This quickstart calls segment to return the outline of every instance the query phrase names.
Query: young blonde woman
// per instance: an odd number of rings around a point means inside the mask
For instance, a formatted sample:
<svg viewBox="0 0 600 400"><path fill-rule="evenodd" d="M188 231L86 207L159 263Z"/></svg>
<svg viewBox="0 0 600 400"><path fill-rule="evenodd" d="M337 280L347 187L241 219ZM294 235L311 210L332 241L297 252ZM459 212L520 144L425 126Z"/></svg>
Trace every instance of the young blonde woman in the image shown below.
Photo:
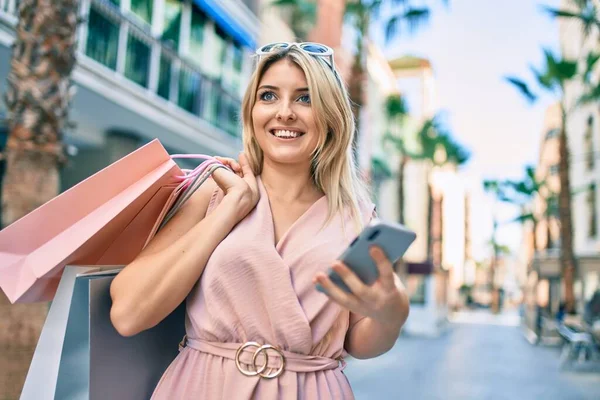
<svg viewBox="0 0 600 400"><path fill-rule="evenodd" d="M184 346L156 387L153 399L353 399L351 387L342 371L346 352L359 359L375 357L391 349L408 314L408 298L383 251L374 247L370 253L380 269L380 279L370 287L363 284L345 265L335 261L375 211L353 167L351 147L354 124L347 92L335 70L332 50L322 45L277 43L265 46L258 51L259 61L242 103L244 152L237 161L225 159L235 172L221 169L197 192L142 253L115 278L111 287L113 324L122 335L130 336L156 325L186 299L187 303L186 338ZM325 273L332 266L354 292L348 295L332 283Z"/></svg>

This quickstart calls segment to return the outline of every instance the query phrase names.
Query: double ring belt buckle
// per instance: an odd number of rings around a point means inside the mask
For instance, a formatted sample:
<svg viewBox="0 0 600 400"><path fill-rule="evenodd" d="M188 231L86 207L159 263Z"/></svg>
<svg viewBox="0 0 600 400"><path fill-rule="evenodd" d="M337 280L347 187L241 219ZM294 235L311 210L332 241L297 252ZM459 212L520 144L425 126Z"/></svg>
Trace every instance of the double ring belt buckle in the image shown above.
<svg viewBox="0 0 600 400"><path fill-rule="evenodd" d="M266 344L267 345L261 345L255 342L247 342L239 347L235 356L235 362L238 369L244 376L259 376L263 378L270 379L278 377L284 371L285 365L285 358L281 350L274 346ZM277 370L271 373L264 373L268 366L268 350L275 351L281 359L281 364ZM248 348L256 348L256 349L252 357L252 362L250 365L254 366L254 371L249 371L242 366L240 359L242 352ZM264 361L261 366L257 366L257 360L261 353L264 357Z"/></svg>

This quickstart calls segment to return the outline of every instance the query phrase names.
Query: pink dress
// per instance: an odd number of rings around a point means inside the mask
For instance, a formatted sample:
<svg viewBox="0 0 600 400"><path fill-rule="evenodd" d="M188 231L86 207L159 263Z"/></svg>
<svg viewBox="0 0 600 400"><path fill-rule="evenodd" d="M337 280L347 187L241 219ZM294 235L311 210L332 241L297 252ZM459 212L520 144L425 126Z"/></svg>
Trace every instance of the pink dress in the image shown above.
<svg viewBox="0 0 600 400"><path fill-rule="evenodd" d="M216 399L353 399L353 393L343 372L344 340L349 327L360 319L334 303L315 289L312 279L318 271L326 271L356 235L351 219L346 217L342 229L342 216L338 215L323 228L328 209L326 196L320 198L296 221L274 246L274 228L269 200L262 182L258 179L261 197L253 211L235 227L213 252L199 282L188 296L186 322L187 344L165 372L153 394L153 400ZM237 353L241 345L249 341L276 346L282 351L267 350L268 360L265 366L264 354L252 345ZM253 373L260 368L263 375L275 374L282 364L282 354L286 363L281 374L271 379L260 376L246 376L241 371ZM218 189L209 203L208 213L212 211L223 195ZM361 209L364 221L368 221L373 211L373 204Z"/></svg>

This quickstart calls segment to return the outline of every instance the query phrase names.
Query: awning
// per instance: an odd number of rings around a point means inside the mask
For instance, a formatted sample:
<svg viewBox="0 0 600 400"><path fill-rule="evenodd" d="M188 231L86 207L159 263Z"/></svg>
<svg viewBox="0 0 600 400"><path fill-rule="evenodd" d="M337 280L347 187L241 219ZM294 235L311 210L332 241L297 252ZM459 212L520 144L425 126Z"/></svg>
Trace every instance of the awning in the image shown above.
<svg viewBox="0 0 600 400"><path fill-rule="evenodd" d="M250 31L237 21L235 17L225 10L220 1L216 0L193 0L193 2L207 14L219 27L236 41L242 45L254 50L256 45L256 39Z"/></svg>

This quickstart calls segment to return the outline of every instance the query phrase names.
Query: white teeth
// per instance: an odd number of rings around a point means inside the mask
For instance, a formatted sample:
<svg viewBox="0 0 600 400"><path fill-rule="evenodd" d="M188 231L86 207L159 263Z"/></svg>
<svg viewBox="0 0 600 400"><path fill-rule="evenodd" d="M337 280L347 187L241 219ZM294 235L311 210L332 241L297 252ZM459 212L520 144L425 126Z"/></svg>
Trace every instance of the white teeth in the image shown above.
<svg viewBox="0 0 600 400"><path fill-rule="evenodd" d="M277 130L273 131L273 133L276 137L283 138L295 138L301 136L301 134L300 132L284 130Z"/></svg>

